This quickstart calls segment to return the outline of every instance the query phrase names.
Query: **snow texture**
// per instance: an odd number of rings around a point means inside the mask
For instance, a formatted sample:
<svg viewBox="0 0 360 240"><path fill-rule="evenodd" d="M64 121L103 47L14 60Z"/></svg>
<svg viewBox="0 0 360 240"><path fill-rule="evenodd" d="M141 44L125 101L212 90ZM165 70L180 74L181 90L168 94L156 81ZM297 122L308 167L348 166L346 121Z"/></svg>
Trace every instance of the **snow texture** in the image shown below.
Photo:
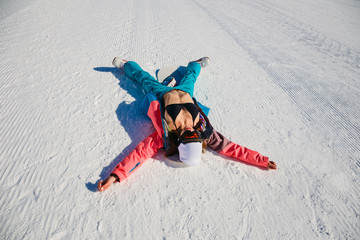
<svg viewBox="0 0 360 240"><path fill-rule="evenodd" d="M360 2L355 0L289 0L129 0L123 1L5 0L1 2L0 35L0 239L360 239L360 27ZM224 158L207 150L199 167L187 168L177 165L159 153L125 181L102 193L96 192L96 181L106 178L115 165L123 158L146 136L154 130L148 119L138 111L144 92L119 70L112 67L111 62L115 56L137 61L144 69L152 73L162 66L181 65L204 56L211 57L211 65L203 70L196 84L195 95L200 102L212 108L210 119L215 128L235 142L260 152L278 164L278 171L269 171Z"/></svg>

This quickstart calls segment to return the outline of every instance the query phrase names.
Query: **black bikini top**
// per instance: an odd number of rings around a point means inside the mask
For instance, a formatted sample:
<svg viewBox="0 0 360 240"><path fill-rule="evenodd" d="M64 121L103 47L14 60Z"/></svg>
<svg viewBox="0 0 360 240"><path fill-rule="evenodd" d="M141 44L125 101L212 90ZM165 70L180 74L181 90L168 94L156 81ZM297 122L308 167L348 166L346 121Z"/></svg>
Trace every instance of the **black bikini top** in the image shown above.
<svg viewBox="0 0 360 240"><path fill-rule="evenodd" d="M199 113L199 110L197 106L193 103L181 103L179 104L171 104L167 105L165 109L169 115L172 119L175 126L175 121L180 112L183 108L186 108L188 110L192 117L194 123L196 118Z"/></svg>

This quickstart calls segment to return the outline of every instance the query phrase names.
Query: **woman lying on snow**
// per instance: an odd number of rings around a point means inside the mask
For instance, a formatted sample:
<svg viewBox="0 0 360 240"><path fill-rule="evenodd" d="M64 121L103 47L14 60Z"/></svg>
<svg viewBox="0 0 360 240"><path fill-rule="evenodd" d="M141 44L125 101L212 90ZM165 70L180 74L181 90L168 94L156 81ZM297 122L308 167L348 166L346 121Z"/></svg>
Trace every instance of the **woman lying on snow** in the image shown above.
<svg viewBox="0 0 360 240"><path fill-rule="evenodd" d="M132 152L116 166L110 175L105 180L98 183L98 187L99 191L103 191L110 187L115 181L119 182L125 180L129 176L148 159L157 153L161 148L165 147L165 155L170 156L178 152L180 161L189 166L193 166L199 164L201 160L201 155L207 146L219 153L233 158L237 160L270 169L276 169L277 167L275 163L257 152L246 148L232 142L219 133L214 130L203 110L206 108L196 101L193 97L194 84L200 72L201 68L206 67L210 61L207 56L196 61L190 62L187 67L184 76L180 82L174 87L167 86L160 83L148 73L141 69L139 65L132 61L121 60L120 58L114 58L113 65L119 69L123 69L127 77L139 83L145 90L148 93L145 98L144 103L147 107L147 113L155 127L156 131L140 142Z"/></svg>

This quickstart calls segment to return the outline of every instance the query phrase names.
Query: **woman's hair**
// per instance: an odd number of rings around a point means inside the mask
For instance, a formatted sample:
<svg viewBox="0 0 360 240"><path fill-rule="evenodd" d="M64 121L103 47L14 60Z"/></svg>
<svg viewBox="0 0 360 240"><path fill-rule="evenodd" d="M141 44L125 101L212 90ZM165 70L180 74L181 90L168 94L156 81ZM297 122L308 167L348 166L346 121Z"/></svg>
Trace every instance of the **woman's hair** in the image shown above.
<svg viewBox="0 0 360 240"><path fill-rule="evenodd" d="M171 156L177 153L178 151L177 145L178 137L178 133L175 131L169 131L168 134L168 148L165 152L165 156Z"/></svg>
<svg viewBox="0 0 360 240"><path fill-rule="evenodd" d="M168 148L165 152L165 156L171 156L177 153L178 153L178 140L179 136L177 132L178 131L169 131L168 134ZM206 141L203 141L202 144L202 152L204 153L207 146Z"/></svg>

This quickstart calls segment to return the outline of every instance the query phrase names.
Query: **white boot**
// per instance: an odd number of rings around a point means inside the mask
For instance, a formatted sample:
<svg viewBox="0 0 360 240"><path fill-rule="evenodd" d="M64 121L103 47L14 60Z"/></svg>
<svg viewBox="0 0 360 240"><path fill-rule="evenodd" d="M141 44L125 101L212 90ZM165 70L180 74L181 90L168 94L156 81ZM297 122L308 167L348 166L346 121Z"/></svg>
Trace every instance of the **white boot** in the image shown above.
<svg viewBox="0 0 360 240"><path fill-rule="evenodd" d="M120 69L124 69L124 64L128 61L123 59L122 59L118 57L115 57L112 62L113 66L115 66L115 67Z"/></svg>
<svg viewBox="0 0 360 240"><path fill-rule="evenodd" d="M207 67L210 63L210 58L208 57L205 57L201 58L193 62L198 62L200 64L201 68L203 68Z"/></svg>

